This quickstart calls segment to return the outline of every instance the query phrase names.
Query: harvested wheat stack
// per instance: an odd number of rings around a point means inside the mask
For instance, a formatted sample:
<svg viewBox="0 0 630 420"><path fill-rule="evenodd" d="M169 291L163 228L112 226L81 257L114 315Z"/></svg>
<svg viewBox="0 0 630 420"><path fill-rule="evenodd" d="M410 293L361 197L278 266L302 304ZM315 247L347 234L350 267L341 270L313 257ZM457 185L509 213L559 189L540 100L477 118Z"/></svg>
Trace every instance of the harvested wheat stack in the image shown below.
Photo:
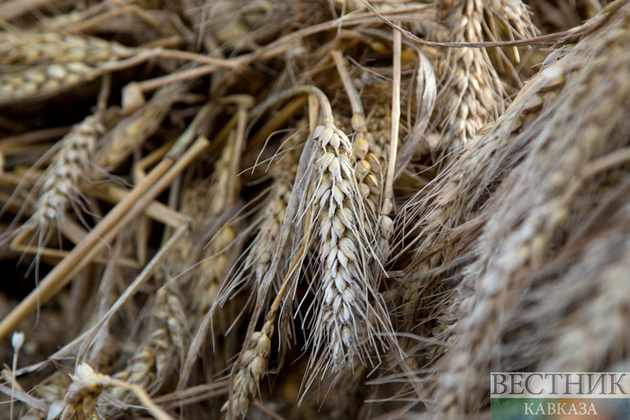
<svg viewBox="0 0 630 420"><path fill-rule="evenodd" d="M616 320L611 332L623 334L623 298L613 292L624 287L625 244L625 152L611 153L626 146L626 26L626 5L618 2L577 30L529 42L560 41L535 78L522 80L532 59L522 42L488 50L463 44L531 37L538 32L521 1L417 3L405 1L238 1L59 1L60 13L45 10L37 0L28 0L39 14L31 16L13 0L2 31L0 97L0 199L5 205L1 222L18 239L0 245L7 267L35 255L38 268L27 281L2 285L0 337L22 328L26 333L23 346L0 345L0 355L17 360L0 389L20 419L166 418L366 418L477 413L485 408L487 371L496 367L606 369L622 360L625 343L602 331L596 314ZM582 351L573 347L586 333L600 336L600 343ZM551 304L557 289L574 287L558 304ZM24 231L42 245L35 252ZM39 310L41 321L35 333L31 329Z"/></svg>

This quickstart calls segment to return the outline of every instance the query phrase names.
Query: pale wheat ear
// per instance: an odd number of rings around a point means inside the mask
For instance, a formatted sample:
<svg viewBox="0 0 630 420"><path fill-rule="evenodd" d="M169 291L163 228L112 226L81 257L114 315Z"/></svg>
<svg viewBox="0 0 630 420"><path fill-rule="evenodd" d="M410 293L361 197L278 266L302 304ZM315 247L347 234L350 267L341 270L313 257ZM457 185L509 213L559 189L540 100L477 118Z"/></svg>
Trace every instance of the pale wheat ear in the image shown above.
<svg viewBox="0 0 630 420"><path fill-rule="evenodd" d="M93 152L96 142L105 130L101 122L101 114L96 114L87 117L80 123L76 125L50 150L51 158L51 163L31 189L14 219L13 226L26 211L30 201L38 196L37 200L32 204L32 213L28 220L17 229L9 232L4 240L11 240L11 247L16 250L21 248L23 253L22 258L30 251L31 245L35 243L35 259L28 271L32 269L38 270L42 249L46 247L53 234L61 237L62 224L66 216L68 209L73 208L81 221L86 225L80 213L85 199L80 189L80 183L87 179ZM18 243L25 239L30 233L32 235L26 247ZM10 205L14 199L12 195L5 205Z"/></svg>
<svg viewBox="0 0 630 420"><path fill-rule="evenodd" d="M70 132L59 141L50 165L34 186L39 197L33 205L34 209L32 217L19 229L35 232L33 238L40 238L44 233L44 239L59 232L59 225L64 218L68 209L78 210L77 203L80 205L83 196L81 192L80 183L97 181L108 175L107 170L111 170L127 157L137 147L158 129L172 105L170 96L185 89L184 84L162 88L146 106L118 124L106 135L103 118L117 120L106 111L86 117L84 121L74 126ZM46 246L48 241L37 240L37 258L41 248ZM24 209L18 212L17 219L24 213Z"/></svg>
<svg viewBox="0 0 630 420"><path fill-rule="evenodd" d="M121 120L101 138L96 147L93 159L96 167L106 171L110 171L115 168L159 129L177 99L177 97L188 89L189 85L185 83L176 83L159 88L148 102L129 116ZM95 170L90 175L95 179L101 179L103 174Z"/></svg>
<svg viewBox="0 0 630 420"><path fill-rule="evenodd" d="M266 373L271 347L271 341L278 312L285 299L290 300L291 296L285 296L287 292L291 293L291 289L296 283L295 279L303 262L309 242L309 230L311 217L307 214L307 220L304 225L305 237L300 246L292 255L292 260L281 285L267 313L265 323L260 331L254 331L255 317L250 324L250 332L246 338L246 343L231 371L230 378L229 398L220 411L226 412L227 420L240 420L246 417L251 402L259 392L259 382L262 375ZM285 339L286 327L280 327L281 342Z"/></svg>
<svg viewBox="0 0 630 420"><path fill-rule="evenodd" d="M58 34L54 32L23 32L19 34L11 30L0 31L0 64L9 69L0 75L0 104L10 104L47 98L76 86L96 79L106 72L99 69L108 62L113 62L124 59L137 53L134 49L125 47L118 43L106 41L100 38Z"/></svg>
<svg viewBox="0 0 630 420"><path fill-rule="evenodd" d="M0 64L6 66L10 65L17 66L26 66L50 62L59 63L82 62L89 66L95 66L108 61L114 61L133 55L133 50L115 42L110 42L100 38L74 35L63 35L55 32L19 31L12 29L0 31Z"/></svg>
<svg viewBox="0 0 630 420"><path fill-rule="evenodd" d="M276 162L273 157L269 159L269 175L272 181L271 186L265 191L254 221L250 223L252 231L253 240L246 251L246 255L238 262L228 280L223 287L217 299L217 303L222 306L239 291L245 289L252 289L252 293L248 304L255 301L259 287L273 260L277 241L294 185L301 148L295 145L303 142L304 132L300 131L297 133L291 134L281 146L288 149L282 157ZM277 276L273 286L275 292L279 291L281 278ZM288 250L284 249L279 251L288 255Z"/></svg>
<svg viewBox="0 0 630 420"><path fill-rule="evenodd" d="M82 363L77 366L74 375L71 375L72 383L68 389L61 405L54 408L55 412L49 412L49 418L63 420L70 420L77 417L84 418L92 418L96 413L96 406L99 395L107 388L122 389L133 392L140 401L157 420L172 420L171 416L166 413L163 409L153 402L146 392L142 387L105 375L95 372L91 366L86 363Z"/></svg>

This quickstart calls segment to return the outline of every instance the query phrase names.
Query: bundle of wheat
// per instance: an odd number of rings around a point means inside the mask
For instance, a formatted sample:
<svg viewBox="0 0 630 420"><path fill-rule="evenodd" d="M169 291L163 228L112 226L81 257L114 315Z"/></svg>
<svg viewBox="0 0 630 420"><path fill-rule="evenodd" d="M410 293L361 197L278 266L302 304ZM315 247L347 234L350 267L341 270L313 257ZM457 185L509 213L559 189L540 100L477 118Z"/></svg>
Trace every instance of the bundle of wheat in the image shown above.
<svg viewBox="0 0 630 420"><path fill-rule="evenodd" d="M591 352L592 359L569 344L575 337L595 331L587 325L566 331L561 323L583 312L569 303L578 304L578 295L587 300L580 303L586 312L602 296L597 294L585 298L583 287L596 287L595 276L578 280L573 271L582 265L573 257L603 241L617 241L624 231L619 224L612 235L597 203L611 201L624 187L623 177L628 137L623 115L627 112L626 54L622 52L628 40L625 25L629 9L623 4L615 4L602 12L607 24L592 26L572 49L563 43L537 76L527 84L503 117L470 148L461 154L442 179L435 181L430 194L410 206L409 211L420 211L417 264L406 273L410 280L421 286L420 292L412 286L417 307L430 300L449 298L439 306L442 313L433 333L439 338L438 356L443 355L435 367L435 413L454 414L474 413L486 405L488 389L487 376L491 370L545 368L604 369L624 359L605 361ZM559 292L556 281L565 285L576 281L576 295ZM615 261L599 257L596 264L604 271L615 266ZM546 355L541 346L547 340L558 343L555 352ZM437 258L437 269L428 270L426 261ZM617 347L620 343L604 340L603 348ZM614 208L623 213L624 203L616 201ZM588 230L582 226L583 220L589 220ZM592 268L593 259L583 262ZM609 232L602 237L597 231ZM610 281L621 281L613 275ZM555 294L543 293L555 289Z"/></svg>

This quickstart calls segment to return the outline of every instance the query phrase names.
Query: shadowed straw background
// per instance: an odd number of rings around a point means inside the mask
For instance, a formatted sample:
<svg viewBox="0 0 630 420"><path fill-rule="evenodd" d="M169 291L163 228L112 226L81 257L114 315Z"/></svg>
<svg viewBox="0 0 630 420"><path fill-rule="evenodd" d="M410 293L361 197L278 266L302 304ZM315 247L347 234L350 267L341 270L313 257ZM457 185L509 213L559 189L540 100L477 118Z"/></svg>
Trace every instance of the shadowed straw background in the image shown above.
<svg viewBox="0 0 630 420"><path fill-rule="evenodd" d="M628 370L630 326L630 5L627 0L603 3L598 0L450 0L438 2L335 0L0 0L0 361L0 419L281 419L488 418L490 371L591 371Z"/></svg>

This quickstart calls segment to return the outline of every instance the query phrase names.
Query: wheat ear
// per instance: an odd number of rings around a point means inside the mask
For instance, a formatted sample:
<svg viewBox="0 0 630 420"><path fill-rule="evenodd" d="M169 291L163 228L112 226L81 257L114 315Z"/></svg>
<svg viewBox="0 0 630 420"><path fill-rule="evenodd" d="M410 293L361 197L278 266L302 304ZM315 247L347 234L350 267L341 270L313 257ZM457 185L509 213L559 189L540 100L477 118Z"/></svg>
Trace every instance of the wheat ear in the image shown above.
<svg viewBox="0 0 630 420"><path fill-rule="evenodd" d="M317 352L323 345L330 348L331 369L337 369L352 361L359 352L360 342L371 339L366 334L369 306L367 290L369 280L366 271L367 256L363 246L366 235L359 227L365 219L362 203L362 196L354 176L354 160L353 147L348 137L341 131L335 127L333 121L327 121L324 125L317 127L313 136L320 147L316 159L319 170L317 179L313 186L313 201L316 208L315 215L321 276L320 294L321 304L314 327L314 345Z"/></svg>
<svg viewBox="0 0 630 420"><path fill-rule="evenodd" d="M404 304L402 308L410 328L416 324L416 309L430 306L437 301L433 296L445 272L434 270L441 266L452 247L441 248L441 244L452 242L449 236L466 237L467 233L474 233L478 227L468 215L476 213L488 200L488 193L496 190L500 181L518 164L522 152L530 142L532 138L521 136L522 132L530 128L544 112L553 107L566 82L567 75L578 68L575 62L560 61L546 68L528 82L505 113L494 123L488 124L477 133L474 147L464 152L420 193L406 204L399 218L399 223L415 223L407 228L416 235L410 242L410 246L417 250L414 262L406 268L406 279L400 292ZM557 51L553 57L564 56L566 51ZM446 330L449 322L444 319ZM459 252L463 252L460 241Z"/></svg>
<svg viewBox="0 0 630 420"><path fill-rule="evenodd" d="M392 231L393 223L389 215L391 208L391 198L386 215L383 211L384 180L383 163L383 155L387 142L377 144L370 128L374 128L374 119L367 123L360 97L353 83L347 70L345 61L339 51L333 51L332 54L343 84L351 104L352 112L350 123L355 133L353 148L355 163L355 177L363 196L366 209L366 217L364 221L368 231L375 236L380 258L389 253L389 238ZM378 140L385 140L380 136Z"/></svg>
<svg viewBox="0 0 630 420"><path fill-rule="evenodd" d="M48 414L48 418L55 418L59 416L61 420L71 420L75 418L91 419L98 416L96 409L97 398L105 388L117 387L134 392L140 401L157 420L172 420L170 416L162 409L154 403L141 387L95 372L87 363L83 363L77 366L75 375L72 376L72 382L64 398L61 406L55 406L51 408Z"/></svg>
<svg viewBox="0 0 630 420"><path fill-rule="evenodd" d="M101 179L104 175L103 171L108 171L115 168L157 131L168 114L178 95L182 93L187 89L187 85L182 83L175 83L160 88L146 104L128 117L122 120L101 139L94 153L95 169L91 175L93 179Z"/></svg>
<svg viewBox="0 0 630 420"><path fill-rule="evenodd" d="M228 401L222 406L222 411L226 412L228 420L240 420L245 418L251 402L258 390L258 385L262 375L267 369L271 347L271 338L273 334L276 317L292 279L294 268L299 264L306 249L307 243L303 242L296 254L277 294L267 314L265 323L260 331L253 331L246 341L247 345L241 352L237 361L233 366L230 379L230 393Z"/></svg>
<svg viewBox="0 0 630 420"><path fill-rule="evenodd" d="M301 149L298 145L304 141L304 130L299 128L296 133L291 134L283 143L283 147L289 148L275 162L271 162L269 172L273 180L272 184L266 192L262 206L251 225L253 238L244 260L225 288L225 293L221 293L221 301L223 302L232 295L235 290L245 287L253 289L255 295L272 263L281 229L291 195L296 176ZM275 290L279 291L281 278L277 276L273 285Z"/></svg>
<svg viewBox="0 0 630 420"><path fill-rule="evenodd" d="M185 350L185 336L188 329L185 312L174 283L171 283L158 291L154 305L151 311L151 322L153 326L149 335L134 353L124 370L116 373L115 378L122 379L129 383L136 384L153 392L158 391L173 366L178 354L182 356ZM124 390L116 389L114 395L120 398L125 394Z"/></svg>
<svg viewBox="0 0 630 420"><path fill-rule="evenodd" d="M29 66L46 63L54 63L58 64L74 62L81 62L88 66L93 67L109 61L115 61L129 57L134 54L134 50L115 42L108 41L95 37L71 35L64 35L53 32L20 32L5 30L0 33L0 64L4 66L12 65Z"/></svg>
<svg viewBox="0 0 630 420"><path fill-rule="evenodd" d="M268 361L271 348L271 338L274 328L274 319L267 321L260 331L255 331L250 337L247 345L241 352L239 359L239 367L233 374L230 387L230 398L222 408L222 411L227 411L227 419L244 419L248 411L251 401L258 392L258 385L261 377L267 370Z"/></svg>
<svg viewBox="0 0 630 420"><path fill-rule="evenodd" d="M229 256L225 249L234 241L236 234L234 229L230 224L226 224L221 227L202 254L202 260L195 275L195 284L192 299L192 305L201 317L212 307L219 292L221 281L229 261ZM226 192L230 182L230 168L236 152L234 145L228 143L224 147L211 179L210 187L207 199L209 204L208 217L217 219L228 207Z"/></svg>
<svg viewBox="0 0 630 420"><path fill-rule="evenodd" d="M60 226L66 214L68 208L72 207L81 219L81 213L82 203L85 199L80 189L81 181L89 180L93 152L98 138L102 135L105 130L101 122L103 116L99 113L84 119L81 123L74 126L71 131L58 142L59 148L52 158L52 162L27 197L27 202L36 194L40 194L34 205L34 212L26 223L15 232L11 232L11 236L17 232L34 231L33 240L37 239L38 250L45 247L53 234L60 231ZM18 214L19 217L26 208L22 208Z"/></svg>
<svg viewBox="0 0 630 420"><path fill-rule="evenodd" d="M443 143L446 148L456 148L472 140L482 126L495 119L504 112L504 102L509 100L500 77L485 50L477 48L450 48L438 63L436 70L440 77L439 92L437 103L439 125L443 131ZM525 6L520 0L489 3L472 0L454 0L442 3L441 20L442 26L435 26L434 39L447 39L451 41L479 42L484 40L485 31L493 40L501 35L492 32L508 24L507 34L512 37L514 33L524 37L535 35L537 30L531 23ZM504 11L508 9L514 11L510 15Z"/></svg>
<svg viewBox="0 0 630 420"><path fill-rule="evenodd" d="M40 196L35 205L36 209L30 223L37 223L40 230L57 229L69 206L81 202L81 192L79 188L80 181L87 179L91 164L91 160L97 139L103 134L104 130L99 113L86 118L83 122L74 127L70 133L60 140L61 148L54 157L51 166L44 175L39 192Z"/></svg>

